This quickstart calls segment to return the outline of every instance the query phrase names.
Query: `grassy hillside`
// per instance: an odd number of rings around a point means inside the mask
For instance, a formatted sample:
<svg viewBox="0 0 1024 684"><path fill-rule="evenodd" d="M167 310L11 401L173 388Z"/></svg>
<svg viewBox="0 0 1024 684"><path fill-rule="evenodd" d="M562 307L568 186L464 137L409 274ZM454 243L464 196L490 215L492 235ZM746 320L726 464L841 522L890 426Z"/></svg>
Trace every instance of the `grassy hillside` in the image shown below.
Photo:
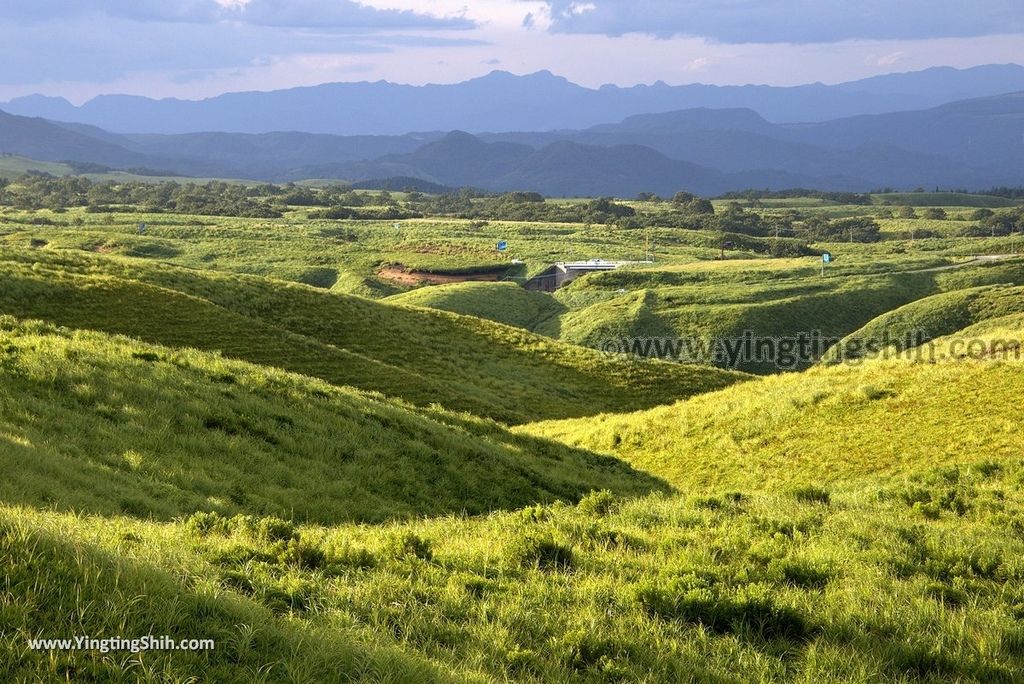
<svg viewBox="0 0 1024 684"><path fill-rule="evenodd" d="M745 238L722 260L715 231L427 218L394 222L308 220L309 207L293 207L276 221L139 213L0 209L0 554L0 681L333 682L569 682L1016 683L1024 670L1024 434L1018 399L1024 391L1024 259L965 263L972 254L1009 254L1021 237L957 238L970 210L963 207L948 221L885 219L880 243L824 245L837 259L823 279L817 257L754 259L773 238ZM926 359L909 353L763 377L620 357L572 345L644 337L889 333L920 327L933 337ZM635 258L655 242L656 264L584 277L551 297L502 283L471 283L398 292L376 275L382 266L463 272L496 262L494 239L504 239L529 274L556 258ZM209 652L31 651L27 639L74 635L216 639ZM751 211L870 216L888 207L769 201Z"/></svg>
<svg viewBox="0 0 1024 684"><path fill-rule="evenodd" d="M57 162L49 162L39 161L20 156L6 154L0 157L0 178L6 178L11 179L16 178L28 172L48 173L52 175L69 175L74 172L70 165Z"/></svg>
<svg viewBox="0 0 1024 684"><path fill-rule="evenodd" d="M0 333L4 361L0 369L0 439L6 476L0 486L0 499L8 503L31 505L43 502L58 509L167 518L199 511L272 515L311 521L370 520L465 511L476 513L558 499L575 500L592 489L608 487L629 492L646 492L660 484L612 459L594 457L537 440L512 435L493 423L436 410L417 412L410 407L299 376L192 351L177 351L91 333L65 332L41 325L20 325L7 318Z"/></svg>
<svg viewBox="0 0 1024 684"><path fill-rule="evenodd" d="M131 260L43 249L4 251L0 256L0 313L51 321L60 325L125 334L153 343L220 351L228 356L315 376L336 384L383 392L423 406L435 403L508 422L585 415L601 411L648 407L741 380L743 376L707 368L631 361L549 340L520 330L475 318L441 312L407 308L254 277L220 275Z"/></svg>
<svg viewBox="0 0 1024 684"><path fill-rule="evenodd" d="M549 295L523 289L520 285L510 282L487 283L483 282L468 282L455 284L421 288L390 297L387 301L398 304L430 308L474 316L529 330L533 330L545 320L559 315L565 307Z"/></svg>
<svg viewBox="0 0 1024 684"><path fill-rule="evenodd" d="M669 267L658 270L631 270L586 276L556 294L556 298L569 308L557 319L549 319L536 330L573 343L603 349L629 348L630 340L638 338L709 340L737 340L749 334L759 338L783 338L816 331L824 337L839 340L866 325L872 320L906 304L937 293L996 283L1024 284L1024 262L1017 260L969 263L961 268L943 270L950 263L911 262L907 270L878 274L832 273L823 278L809 269L806 260L770 260L759 266L745 261L731 267L710 265L706 268ZM794 369L754 360L739 365L740 370L762 373Z"/></svg>
<svg viewBox="0 0 1024 684"><path fill-rule="evenodd" d="M142 537L167 543L172 538L155 526L39 514L26 509L0 508L0 552L4 559L4 632L0 647L0 677L5 681L141 681L186 682L384 681L437 682L450 681L441 671L393 646L368 645L352 635L318 629L296 621L277 619L270 610L195 575L172 572L155 562ZM119 652L30 650L28 638L66 638L85 634L97 639L120 635L128 640L150 635L177 639L214 639L215 649L198 652L150 650L141 653Z"/></svg>
<svg viewBox="0 0 1024 684"><path fill-rule="evenodd" d="M832 486L872 474L902 479L910 473L937 466L958 466L972 459L989 458L1000 462L1018 457L1024 447L1024 428L1017 417L1018 407L1006 398L1018 396L1024 388L1023 360L916 362L899 359L810 369L800 374L773 376L668 406L636 413L543 423L523 427L527 433L561 440L569 445L614 454L682 489L725 491L733 488L783 490L796 486Z"/></svg>
<svg viewBox="0 0 1024 684"><path fill-rule="evenodd" d="M625 500L594 494L576 507L551 505L474 519L443 518L383 526L289 527L206 515L171 524L3 510L6 535L0 538L9 565L6 633L17 648L4 652L6 673L55 679L66 672L115 674L118 661L83 652L22 657L24 636L39 633L165 633L218 638L218 649L209 655L153 653L139 659L155 671L250 682L255 671L267 682L425 681L432 667L458 681L756 681L845 683L902 682L1016 682L1024 665L1024 617L1021 469L1019 454L1012 460L977 459L961 467L926 471L900 484L869 484L856 494L805 490L774 496L735 490L727 496L693 495ZM96 609L79 609L92 598Z"/></svg>
<svg viewBox="0 0 1024 684"><path fill-rule="evenodd" d="M873 196L875 201L883 204L904 205L919 207L974 207L995 208L1019 206L1020 203L1010 199L997 196L950 192L922 192L920 193L891 193L877 194Z"/></svg>
<svg viewBox="0 0 1024 684"><path fill-rule="evenodd" d="M855 358L875 350L893 347L898 350L919 345L939 337L946 336L985 320L1024 312L1024 286L985 286L949 292L924 298L883 314L847 337L825 357L828 362L840 357Z"/></svg>

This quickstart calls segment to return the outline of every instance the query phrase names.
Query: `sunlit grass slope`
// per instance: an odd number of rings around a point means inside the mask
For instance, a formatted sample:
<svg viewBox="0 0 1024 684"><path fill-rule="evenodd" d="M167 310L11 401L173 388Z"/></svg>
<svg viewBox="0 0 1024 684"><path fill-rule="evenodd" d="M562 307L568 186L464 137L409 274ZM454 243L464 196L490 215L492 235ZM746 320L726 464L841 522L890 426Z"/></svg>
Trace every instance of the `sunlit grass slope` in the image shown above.
<svg viewBox="0 0 1024 684"><path fill-rule="evenodd" d="M1024 449L1024 428L1017 399L1024 393L1024 362L986 357L981 359L945 360L934 363L901 359L865 361L858 365L817 367L800 374L774 376L668 406L636 413L543 423L522 428L531 434L554 438L575 446L611 453L684 489L695 488L722 491L736 487L775 490L804 485L827 486L870 475L899 478L928 467L961 464L979 458L1006 459L1019 457Z"/></svg>
<svg viewBox="0 0 1024 684"><path fill-rule="evenodd" d="M788 337L816 331L826 338L837 339L850 335L876 318L909 303L943 292L997 283L1024 284L1024 260L969 265L956 270L932 270L860 275L831 275L823 278L816 273L808 274L802 260L789 260L792 270L768 266L728 269L715 265L704 271L680 268L660 272L643 270L614 272L583 277L556 295L570 310L538 327L539 331L579 345L603 348L625 338L692 338L706 340L738 339L749 333L757 337ZM755 372L774 372L781 370L770 364L747 361L740 369Z"/></svg>
<svg viewBox="0 0 1024 684"><path fill-rule="evenodd" d="M15 250L0 254L0 313L51 321L59 325L125 334L159 344L221 351L228 356L315 376L336 384L383 392L422 406L434 403L511 423L648 407L727 385L745 376L700 367L630 361L556 341L479 318L394 305L251 276L222 275L131 260L45 250Z"/></svg>
<svg viewBox="0 0 1024 684"><path fill-rule="evenodd" d="M455 284L424 287L390 297L387 301L400 304L437 309L474 316L529 330L533 329L544 320L559 315L565 308L550 295L527 290L512 282L489 283L485 282L467 282Z"/></svg>
<svg viewBox="0 0 1024 684"><path fill-rule="evenodd" d="M892 347L904 349L953 333L988 319L1000 318L1013 313L1024 313L1024 287L1004 286L985 286L952 291L924 298L883 314L847 337L826 357L826 361L837 359L840 355L850 358L864 355L872 348Z"/></svg>
<svg viewBox="0 0 1024 684"><path fill-rule="evenodd" d="M4 565L3 601L0 610L4 627L0 643L0 679L6 682L34 681L107 682L253 682L450 681L442 672L394 647L371 646L347 634L331 633L295 621L278 619L266 608L224 590L217 583L192 574L197 568L171 574L150 561L142 535L154 540L153 526L142 527L125 522L40 515L30 510L0 509L0 552ZM175 639L214 639L215 649L201 652L151 650L133 654L129 652L30 650L28 639L89 637L98 639L116 636L132 639L150 635ZM166 553L180 554L185 550L163 547ZM170 536L160 535L165 544Z"/></svg>
<svg viewBox="0 0 1024 684"><path fill-rule="evenodd" d="M471 514L559 499L575 500L592 489L609 488L636 494L662 487L654 479L638 473L616 460L567 449L560 445L510 433L493 422L432 410L421 410L308 378L198 352L172 350L94 333L59 331L41 324L20 324L6 317L0 331L0 457L5 475L0 482L0 497L4 502L93 512L166 518L198 511L271 515L312 521L374 520L465 511Z"/></svg>
<svg viewBox="0 0 1024 684"><path fill-rule="evenodd" d="M114 675L116 665L84 652L26 656L23 637L40 633L161 633L218 638L218 650L209 655L151 653L135 659L156 672L194 675L199 668L218 681L350 681L360 674L375 681L415 681L429 677L424 661L458 681L844 682L1017 682L1024 665L1024 540L1023 472L1018 454L1012 462L978 458L959 467L928 469L897 484L867 482L856 494L809 489L771 495L734 490L727 495L652 496L632 501L594 494L576 506L552 505L476 518L453 517L377 526L294 527L276 520L201 515L173 524L2 510L5 535L0 540L9 568L4 607L10 649L0 656L8 672L51 679L65 671Z"/></svg>

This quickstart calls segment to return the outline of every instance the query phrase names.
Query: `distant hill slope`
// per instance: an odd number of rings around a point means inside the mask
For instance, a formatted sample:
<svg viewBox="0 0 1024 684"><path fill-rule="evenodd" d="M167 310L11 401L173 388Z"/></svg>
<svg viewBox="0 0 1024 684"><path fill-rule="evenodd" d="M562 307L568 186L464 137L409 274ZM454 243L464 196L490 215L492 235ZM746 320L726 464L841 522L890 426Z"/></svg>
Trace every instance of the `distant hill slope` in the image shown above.
<svg viewBox="0 0 1024 684"><path fill-rule="evenodd" d="M9 318L0 320L0 335L6 360L0 369L0 456L7 474L0 486L0 498L7 504L37 505L45 500L59 509L166 519L199 511L269 515L328 524L346 520L371 521L465 512L478 513L560 499L574 501L593 489L610 488L633 494L664 488L662 484L616 461L509 433L492 422L435 410L425 411L308 378L203 353L152 346L126 339L20 323Z"/></svg>
<svg viewBox="0 0 1024 684"><path fill-rule="evenodd" d="M895 346L899 350L918 346L940 337L951 335L965 328L987 320L1024 312L1024 286L995 285L971 288L938 294L915 301L881 315L846 337L825 360L835 360L841 355L851 359L862 356L870 350Z"/></svg>
<svg viewBox="0 0 1024 684"><path fill-rule="evenodd" d="M373 164L357 164L348 168L349 175L368 175L383 176L392 171L395 164L420 171L432 179L450 186L471 186L498 191L524 190L564 196L610 196L631 197L645 190L669 196L682 187L703 195L716 195L731 189L758 187L784 188L814 185L829 188L864 185L866 181L802 176L781 170L754 170L733 174L725 174L714 169L670 158L652 148L633 144L611 145L586 145L552 136L553 141L536 150L524 144L497 141L489 143L463 132L454 132L410 154L387 157ZM343 175L347 172L343 167L336 170Z"/></svg>
<svg viewBox="0 0 1024 684"><path fill-rule="evenodd" d="M818 487L847 486L866 476L903 481L907 474L944 466L962 466L983 458L995 463L1015 462L1024 449L1024 429L1016 402L1006 400L1024 392L1024 359L972 359L921 363L903 359L816 368L799 374L773 376L675 404L638 413L534 424L519 429L525 433L562 440L566 444L616 455L639 468L662 477L678 488L724 492L735 489L783 490L812 485ZM1017 340L1024 338L1024 329L1016 329Z"/></svg>
<svg viewBox="0 0 1024 684"><path fill-rule="evenodd" d="M42 161L86 161L118 167L143 166L147 160L146 156L131 151L123 147L72 131L44 119L16 116L0 111L0 152L19 155Z"/></svg>
<svg viewBox="0 0 1024 684"><path fill-rule="evenodd" d="M0 253L0 313L50 321L62 325L125 334L162 345L221 351L227 356L311 375L335 384L382 392L424 407L434 403L512 423L652 406L736 382L747 376L705 367L627 361L484 320L437 311L414 309L251 276L226 276L126 259L105 258L52 250L11 250Z"/></svg>
<svg viewBox="0 0 1024 684"><path fill-rule="evenodd" d="M389 297L385 301L397 304L430 308L474 316L533 331L542 321L562 313L565 309L557 300L545 294L527 290L517 284L509 282L494 283L480 282L468 282L419 288Z"/></svg>
<svg viewBox="0 0 1024 684"><path fill-rule="evenodd" d="M519 76L499 71L464 82L448 85L407 86L385 82L336 83L274 91L230 93L194 102L170 98L161 100L122 95L103 95L77 107L62 99L30 95L0 105L12 113L97 125L117 132L174 133L217 131L260 133L279 131L343 134L402 134L412 131L460 129L475 132L581 128L637 114L701 107L753 109L771 121L820 121L838 117L931 107L956 100L1024 90L1024 67L1010 64L981 66L962 70L943 67L902 74L890 74L837 85L811 84L793 87L688 85L670 86L662 82L630 87L607 85L592 90L545 71Z"/></svg>
<svg viewBox="0 0 1024 684"><path fill-rule="evenodd" d="M809 144L850 150L866 144L886 144L912 152L940 156L957 163L981 169L988 168L998 169L1019 183L1021 166L1024 162L1024 91L992 97L954 102L921 112L905 112L848 118L813 124L792 125L784 127L781 135L788 139Z"/></svg>
<svg viewBox="0 0 1024 684"><path fill-rule="evenodd" d="M801 333L814 332L837 341L900 307L941 293L996 284L1024 285L1024 261L1020 259L974 264L956 270L847 275L821 279L790 271L750 273L724 271L710 276L658 270L621 270L587 275L556 293L570 308L559 316L547 320L536 330L568 342L598 348L629 346L632 340L655 339L700 341L741 339L748 334L758 338L785 339ZM747 372L772 373L807 366L794 358L794 365L781 366L754 358L741 358L739 368Z"/></svg>

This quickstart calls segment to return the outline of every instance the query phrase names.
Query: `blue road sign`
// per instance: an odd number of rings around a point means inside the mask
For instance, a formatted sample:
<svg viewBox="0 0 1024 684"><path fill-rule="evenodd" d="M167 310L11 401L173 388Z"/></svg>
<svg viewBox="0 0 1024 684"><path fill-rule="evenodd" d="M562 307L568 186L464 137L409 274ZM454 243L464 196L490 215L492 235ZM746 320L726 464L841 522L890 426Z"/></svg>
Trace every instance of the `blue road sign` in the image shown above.
<svg viewBox="0 0 1024 684"><path fill-rule="evenodd" d="M822 259L823 263L830 263L832 260L832 255L828 252L823 252L822 255Z"/></svg>
<svg viewBox="0 0 1024 684"><path fill-rule="evenodd" d="M506 251L507 249L507 241L502 240L497 243L497 250L500 251Z"/></svg>

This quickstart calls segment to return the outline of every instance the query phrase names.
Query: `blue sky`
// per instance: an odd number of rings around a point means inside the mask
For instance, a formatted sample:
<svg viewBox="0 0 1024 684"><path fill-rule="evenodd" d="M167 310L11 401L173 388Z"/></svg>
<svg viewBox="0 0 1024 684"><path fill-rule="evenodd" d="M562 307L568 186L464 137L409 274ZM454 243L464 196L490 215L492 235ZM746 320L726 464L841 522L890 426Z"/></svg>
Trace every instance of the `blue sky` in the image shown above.
<svg viewBox="0 0 1024 684"><path fill-rule="evenodd" d="M765 83L787 85L817 81L834 82L937 65L968 66L987 63L1024 62L1024 3L1020 0L676 0L476 0L76 0L4 0L0 5L0 36L6 56L0 67L0 99L35 92L65 96L78 102L98 94L118 92L196 98L234 90L267 89L339 81L382 79L412 84L456 82L499 68L521 74L546 68L583 85L654 83Z"/></svg>

